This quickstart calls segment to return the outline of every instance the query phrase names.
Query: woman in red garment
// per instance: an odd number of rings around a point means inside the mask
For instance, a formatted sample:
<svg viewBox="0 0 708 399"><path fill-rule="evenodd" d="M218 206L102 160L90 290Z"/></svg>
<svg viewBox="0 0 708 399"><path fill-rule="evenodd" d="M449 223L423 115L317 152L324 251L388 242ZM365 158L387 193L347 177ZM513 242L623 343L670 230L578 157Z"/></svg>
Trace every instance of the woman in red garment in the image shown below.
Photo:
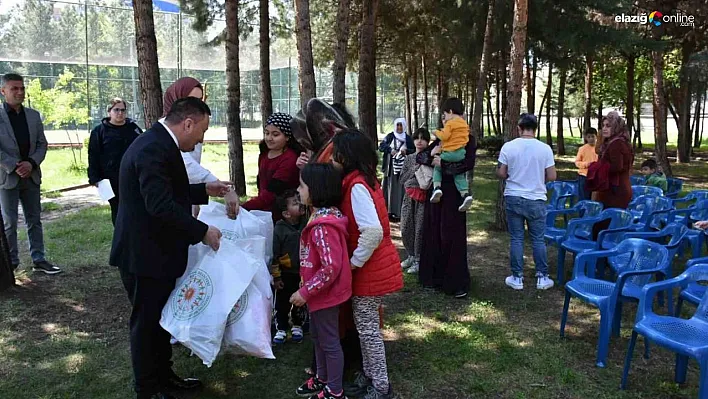
<svg viewBox="0 0 708 399"><path fill-rule="evenodd" d="M603 203L605 209L610 208L626 209L632 198L632 189L630 179L634 159L634 155L630 143L630 136L624 120L617 112L613 111L603 118L602 135L601 143L596 149L600 162L609 163L609 189L597 192L596 201Z"/></svg>
<svg viewBox="0 0 708 399"><path fill-rule="evenodd" d="M296 166L296 161L302 149L292 135L290 124L291 116L284 113L274 113L267 120L264 130L264 140L259 144L260 152L258 164L259 168L257 180L258 196L244 203L241 207L249 211L254 210L272 211L276 196L281 195L286 189L296 189L299 185L299 170ZM274 211L273 216L275 222L283 216Z"/></svg>

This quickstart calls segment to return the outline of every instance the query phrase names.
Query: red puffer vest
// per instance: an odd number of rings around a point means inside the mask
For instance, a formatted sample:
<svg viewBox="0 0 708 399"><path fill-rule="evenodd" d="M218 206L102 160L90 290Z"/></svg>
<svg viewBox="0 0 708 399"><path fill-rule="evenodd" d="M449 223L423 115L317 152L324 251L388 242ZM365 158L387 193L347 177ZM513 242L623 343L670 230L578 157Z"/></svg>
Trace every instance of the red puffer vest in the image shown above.
<svg viewBox="0 0 708 399"><path fill-rule="evenodd" d="M398 253L391 239L387 208L384 199L379 183L374 190L367 184L362 174L358 170L346 175L343 181L343 199L340 209L349 221L347 228L348 232L347 244L350 258L358 245L360 233L353 212L351 197L352 188L357 184L361 184L366 187L373 199L380 223L383 228L383 240L363 267L353 270L352 281L352 296L380 296L395 292L403 288L403 278Z"/></svg>

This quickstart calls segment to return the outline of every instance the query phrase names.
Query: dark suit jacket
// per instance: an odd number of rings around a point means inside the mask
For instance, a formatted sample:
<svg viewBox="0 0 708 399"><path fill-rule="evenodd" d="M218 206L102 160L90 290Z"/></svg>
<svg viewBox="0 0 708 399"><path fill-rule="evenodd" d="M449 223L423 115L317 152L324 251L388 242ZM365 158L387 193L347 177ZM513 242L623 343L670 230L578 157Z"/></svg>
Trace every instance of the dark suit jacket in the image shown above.
<svg viewBox="0 0 708 399"><path fill-rule="evenodd" d="M134 141L125 153L120 166L119 189L120 200L110 259L110 264L136 275L157 278L179 278L186 269L189 246L201 242L209 226L192 217L191 204L204 204L208 202L205 184L190 185L180 151L169 133L161 123L155 123L150 129Z"/></svg>

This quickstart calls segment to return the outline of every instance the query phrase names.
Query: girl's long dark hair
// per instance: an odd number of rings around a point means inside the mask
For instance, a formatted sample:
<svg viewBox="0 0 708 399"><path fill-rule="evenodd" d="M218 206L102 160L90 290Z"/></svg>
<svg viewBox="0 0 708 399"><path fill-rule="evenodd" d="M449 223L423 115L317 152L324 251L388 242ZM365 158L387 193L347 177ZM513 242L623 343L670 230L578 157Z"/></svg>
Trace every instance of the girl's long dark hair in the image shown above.
<svg viewBox="0 0 708 399"><path fill-rule="evenodd" d="M360 171L363 175L367 184L374 190L378 182L377 175L377 169L378 157L370 137L355 129L346 129L337 133L333 138L333 160L343 166L343 175L345 176L356 170Z"/></svg>

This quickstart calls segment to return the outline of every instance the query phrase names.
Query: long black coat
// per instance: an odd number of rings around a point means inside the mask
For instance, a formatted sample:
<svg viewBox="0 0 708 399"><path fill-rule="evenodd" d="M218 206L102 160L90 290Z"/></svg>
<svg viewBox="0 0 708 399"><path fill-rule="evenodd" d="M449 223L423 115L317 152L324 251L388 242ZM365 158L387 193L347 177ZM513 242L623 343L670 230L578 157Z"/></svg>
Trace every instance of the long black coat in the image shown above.
<svg viewBox="0 0 708 399"><path fill-rule="evenodd" d="M110 264L139 276L168 279L180 277L186 269L189 246L201 242L209 227L191 216L191 205L208 203L205 184L190 185L180 151L169 133L161 123L155 123L149 130L136 139L126 152L121 163L120 174L120 200L110 259Z"/></svg>

